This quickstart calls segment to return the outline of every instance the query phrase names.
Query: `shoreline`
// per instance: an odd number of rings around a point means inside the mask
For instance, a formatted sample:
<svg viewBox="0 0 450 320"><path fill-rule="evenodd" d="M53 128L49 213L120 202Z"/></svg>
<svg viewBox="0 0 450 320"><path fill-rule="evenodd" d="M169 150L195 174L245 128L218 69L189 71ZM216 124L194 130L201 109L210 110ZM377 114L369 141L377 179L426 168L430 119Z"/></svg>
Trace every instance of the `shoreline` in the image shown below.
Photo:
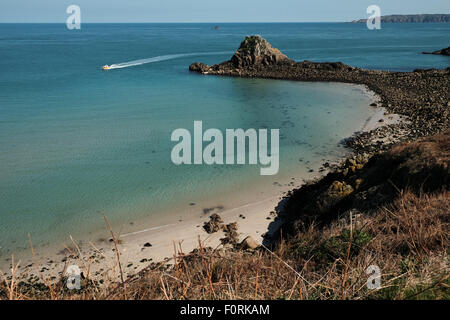
<svg viewBox="0 0 450 320"><path fill-rule="evenodd" d="M149 263L170 262L174 254L175 246L187 253L198 247L198 239L202 240L202 246L216 248L220 246L220 239L225 235L222 231L211 234L206 233L202 227L212 213L218 213L226 224L237 221L238 225L239 242L250 236L260 244L264 241L264 235L275 233L283 222L278 218L284 198L291 189L300 187L304 182L317 179L327 174L329 170L321 167L321 170L315 170L313 174L306 172L293 172L278 184L264 187L258 194L247 192L244 201L239 201L234 205L224 207L218 204L225 202L220 199L215 199L210 203L215 203L216 207L212 206L210 211L202 216L191 214L185 219L173 223L148 224L148 217L134 222L140 225L147 224L147 227L118 235L120 257L124 274L128 277L136 274L147 267ZM93 241L83 240L65 243L66 249L61 250L61 244L50 247L38 253L34 258L22 260L20 273L26 275L26 280L32 283L44 279L58 279L66 267L72 263L76 265L83 264L85 268L89 269L89 279L118 279L114 244L105 226L103 231L99 230L93 238L99 240ZM360 125L361 129L355 133L373 130L400 121L397 115L387 114L385 109L381 107L376 107L376 112ZM369 96L375 104L380 98L364 85L355 84ZM336 159L329 161L333 164L343 161L352 150L347 148L349 152ZM173 217L181 216L178 212ZM320 163L317 167L324 164Z"/></svg>
<svg viewBox="0 0 450 320"><path fill-rule="evenodd" d="M183 252L188 252L197 247L199 236L205 247L216 247L220 245L220 240L223 236L223 232L208 234L202 228L203 224L208 221L210 214L218 213L226 223L238 222L240 240L251 234L261 244L263 234L267 232L268 225L273 222L275 209L287 191L295 187L288 183L292 180L280 181L280 185L272 185L266 188L266 193L260 196L253 193L249 202L235 206L228 205L224 208L219 204L224 202L220 199L214 199L215 207L201 217L197 215L192 215L180 221L148 227L118 235L120 258L126 275L130 276L145 268L149 262L158 262L170 260L174 253L174 244L182 243ZM46 278L57 279L63 271L66 263L81 266L80 257L89 267L91 273L90 278L96 279L105 278L104 271L114 269L115 259L114 244L106 228L97 232L94 237L97 241L91 241L84 239L74 239L72 243L65 241L65 245L59 244L49 247L44 250L35 249L35 254L33 258L30 250L21 254L30 258L22 258L19 270L29 282L35 282L41 277ZM3 260L1 271L8 273L7 266L11 262ZM106 276L115 278L119 275L111 275L108 271ZM20 260L16 256L15 264ZM173 216L178 218L179 214Z"/></svg>
<svg viewBox="0 0 450 320"><path fill-rule="evenodd" d="M376 105L385 108L389 113L397 114L407 120L399 123L376 128L370 132L363 132L352 137L347 141L346 145L358 153L374 153L386 150L396 143L411 141L438 133L450 127L450 90L450 67L443 69L416 69L411 72L397 72L367 69L354 67L340 62L313 62L306 60L299 62L290 59L259 36L247 36L231 59L211 66L200 62L192 63L189 67L190 71L201 75L249 78L259 78L298 81L305 82L322 82L327 83L334 82L363 85L380 98Z"/></svg>

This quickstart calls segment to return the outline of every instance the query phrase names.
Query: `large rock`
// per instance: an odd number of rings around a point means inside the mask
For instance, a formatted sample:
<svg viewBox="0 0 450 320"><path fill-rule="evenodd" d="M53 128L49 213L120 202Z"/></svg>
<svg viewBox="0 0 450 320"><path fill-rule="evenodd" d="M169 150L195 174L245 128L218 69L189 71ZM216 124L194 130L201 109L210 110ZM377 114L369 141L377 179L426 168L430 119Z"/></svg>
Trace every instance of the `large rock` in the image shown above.
<svg viewBox="0 0 450 320"><path fill-rule="evenodd" d="M246 250L251 249L249 250L253 250L259 247L259 243L251 236L247 236L240 244L241 249Z"/></svg>
<svg viewBox="0 0 450 320"><path fill-rule="evenodd" d="M279 50L273 47L264 39L260 36L247 36L231 59L232 64L237 68L241 68L256 65L271 65L286 62L292 63L294 61L291 60Z"/></svg>

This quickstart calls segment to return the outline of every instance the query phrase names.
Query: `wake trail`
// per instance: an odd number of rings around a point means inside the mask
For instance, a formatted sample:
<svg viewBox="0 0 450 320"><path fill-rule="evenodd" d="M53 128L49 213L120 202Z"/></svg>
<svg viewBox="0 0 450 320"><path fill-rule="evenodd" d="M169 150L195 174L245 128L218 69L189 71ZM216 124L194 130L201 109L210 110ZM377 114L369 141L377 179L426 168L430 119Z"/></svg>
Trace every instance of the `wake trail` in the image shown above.
<svg viewBox="0 0 450 320"><path fill-rule="evenodd" d="M149 58L136 60L120 63L110 65L110 70L113 69L117 69L135 66L151 63L181 58L193 56L201 56L212 55L227 54L231 52L202 52L200 53L193 53L175 54L158 56Z"/></svg>

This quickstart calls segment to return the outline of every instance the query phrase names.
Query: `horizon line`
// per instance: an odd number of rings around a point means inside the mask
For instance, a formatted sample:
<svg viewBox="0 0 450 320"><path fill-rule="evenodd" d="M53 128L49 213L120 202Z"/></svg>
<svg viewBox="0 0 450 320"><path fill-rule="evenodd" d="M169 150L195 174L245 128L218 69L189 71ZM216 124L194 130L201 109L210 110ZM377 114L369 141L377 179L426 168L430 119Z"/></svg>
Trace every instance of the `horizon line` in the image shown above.
<svg viewBox="0 0 450 320"><path fill-rule="evenodd" d="M368 18L360 18L362 19L357 19L345 21L280 21L222 21L224 22L216 21L207 22L201 21L160 21L156 22L144 21L133 22L129 21L120 21L86 22L82 22L82 24L264 24L284 24L307 23L353 23L361 21ZM47 22L38 21L26 22L20 21L8 22L4 22L0 21L0 24L67 24L63 21L53 22L55 21ZM422 24L441 23L450 23L448 22L421 22ZM414 22L402 22L403 24L410 23L418 23Z"/></svg>
<svg viewBox="0 0 450 320"><path fill-rule="evenodd" d="M297 21L293 20L289 21L156 21L154 22L148 21L94 21L85 22L82 24L110 24L114 23L119 24L133 23L140 24L146 24L150 23L159 24L167 24L171 23L175 24L180 23L195 23L199 24L204 23L204 24L213 23L223 23L227 24L236 23L350 23L356 21L367 19L367 17L360 18L355 18L351 20L332 20L324 21L320 20L314 21ZM20 21L14 21L4 22L0 21L0 24L52 24L67 23L64 21L26 21L28 22ZM450 15L450 13L421 13L407 14L396 13L392 14L385 14L380 17L384 17L400 15L406 16L419 15ZM433 23L439 23L438 21Z"/></svg>

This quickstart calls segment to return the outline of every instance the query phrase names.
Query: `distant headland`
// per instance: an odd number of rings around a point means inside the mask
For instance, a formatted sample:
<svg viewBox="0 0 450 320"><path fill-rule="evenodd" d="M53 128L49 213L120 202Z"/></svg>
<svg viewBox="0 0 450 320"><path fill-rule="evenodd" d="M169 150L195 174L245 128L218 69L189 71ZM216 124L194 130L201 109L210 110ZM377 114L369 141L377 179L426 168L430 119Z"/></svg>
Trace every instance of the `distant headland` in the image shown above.
<svg viewBox="0 0 450 320"><path fill-rule="evenodd" d="M427 54L442 55L450 56L450 47L446 48L439 50L431 52L423 52L423 54Z"/></svg>
<svg viewBox="0 0 450 320"><path fill-rule="evenodd" d="M450 23L450 14L414 14L412 15L387 15L381 17L381 22L388 23ZM366 23L368 19L361 19L352 21L352 23Z"/></svg>

